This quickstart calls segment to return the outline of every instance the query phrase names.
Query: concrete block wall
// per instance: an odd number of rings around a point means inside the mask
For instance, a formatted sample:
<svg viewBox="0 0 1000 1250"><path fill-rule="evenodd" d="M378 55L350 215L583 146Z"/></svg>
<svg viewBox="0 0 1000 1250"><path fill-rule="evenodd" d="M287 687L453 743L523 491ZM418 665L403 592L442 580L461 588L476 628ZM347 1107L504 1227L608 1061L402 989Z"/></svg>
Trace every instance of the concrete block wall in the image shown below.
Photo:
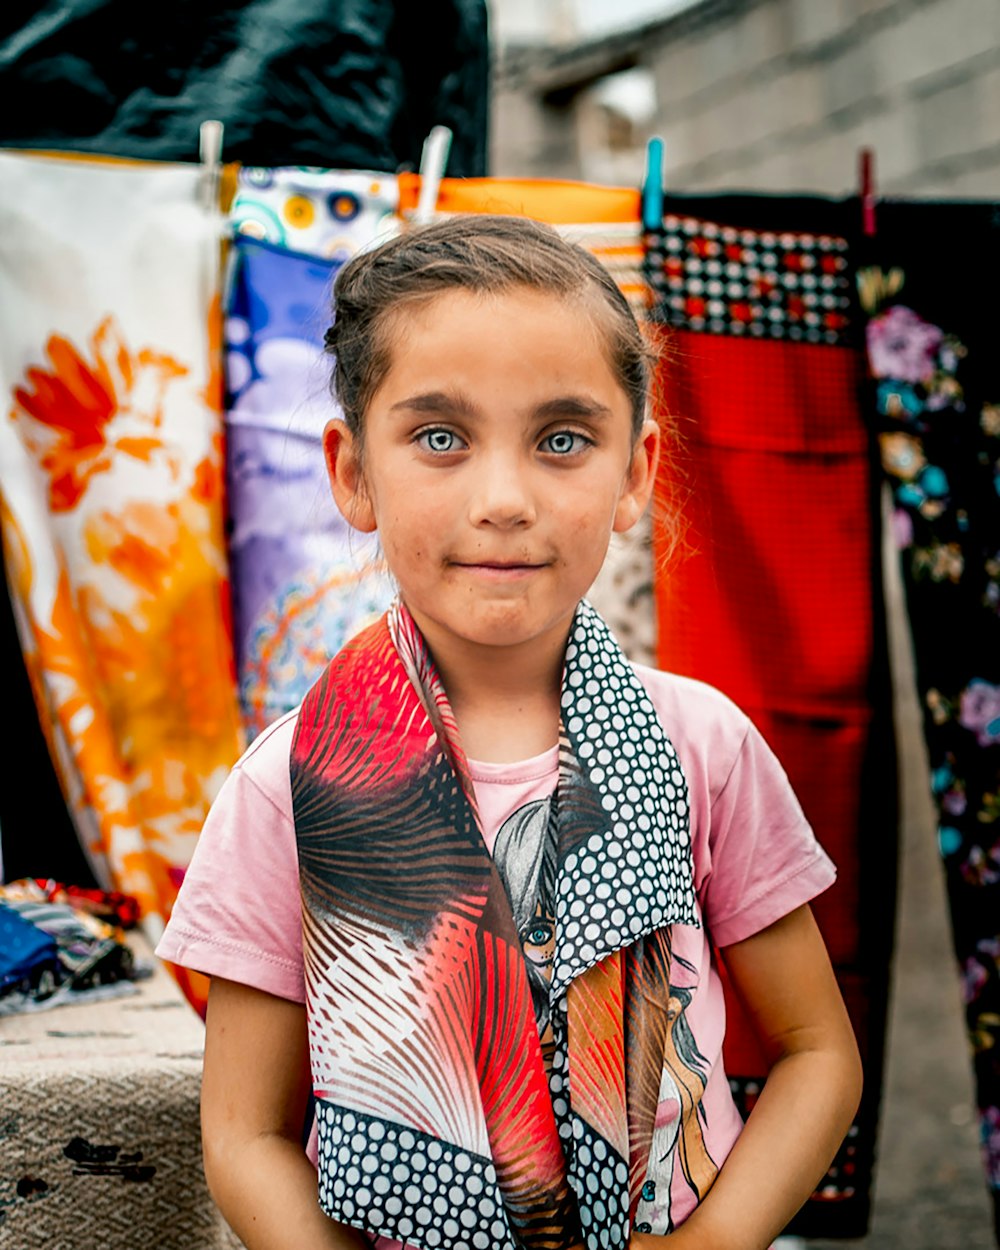
<svg viewBox="0 0 1000 1250"><path fill-rule="evenodd" d="M664 137L666 184L681 190L813 191L834 194L856 190L859 149L874 149L878 191L887 194L1000 198L1000 0L703 0L703 4L645 30L637 58L655 77L658 110L649 130ZM583 125L585 95L551 110L538 99L516 105L509 89L500 83L494 97L494 173L579 177L618 181L630 168L627 154L594 151L591 127ZM635 152L632 179L641 178L640 151ZM534 163L534 150L545 153L544 165Z"/></svg>
<svg viewBox="0 0 1000 1250"><path fill-rule="evenodd" d="M532 92L519 85L493 91L493 115L490 128L490 172L498 176L578 179L584 176L579 157L583 119L578 108L566 105L558 107L542 103Z"/></svg>

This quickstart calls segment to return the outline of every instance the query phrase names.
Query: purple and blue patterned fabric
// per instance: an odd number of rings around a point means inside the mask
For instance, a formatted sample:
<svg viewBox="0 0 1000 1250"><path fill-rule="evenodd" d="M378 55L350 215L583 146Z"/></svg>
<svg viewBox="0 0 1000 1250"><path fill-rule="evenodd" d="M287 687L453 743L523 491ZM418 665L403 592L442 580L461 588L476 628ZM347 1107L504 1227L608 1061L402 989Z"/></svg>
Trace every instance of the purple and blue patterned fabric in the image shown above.
<svg viewBox="0 0 1000 1250"><path fill-rule="evenodd" d="M330 362L322 352L323 333L330 320L330 290L337 263L236 234L226 317L227 463L230 523L229 544L240 703L246 730L251 739L273 720L296 706L328 660L355 631L380 615L392 600L391 586L376 560L372 543L346 525L330 496L321 442L324 425L339 412L329 391Z"/></svg>
<svg viewBox="0 0 1000 1250"><path fill-rule="evenodd" d="M297 166L266 168L245 166L239 170L236 190L229 212L229 221L234 233L323 259L339 265L370 243L396 233L400 225L398 180L393 176L377 172L334 170Z"/></svg>

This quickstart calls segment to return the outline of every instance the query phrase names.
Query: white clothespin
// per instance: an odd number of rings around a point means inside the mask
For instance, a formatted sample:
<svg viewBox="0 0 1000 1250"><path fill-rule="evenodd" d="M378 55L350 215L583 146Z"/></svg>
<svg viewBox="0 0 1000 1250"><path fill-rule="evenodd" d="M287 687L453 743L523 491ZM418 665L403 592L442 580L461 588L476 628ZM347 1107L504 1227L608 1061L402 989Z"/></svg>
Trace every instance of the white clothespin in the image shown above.
<svg viewBox="0 0 1000 1250"><path fill-rule="evenodd" d="M219 186L221 171L221 158L223 134L223 123L216 120L207 120L201 124L199 132L199 154L203 172L202 190L204 207L210 212L219 211Z"/></svg>
<svg viewBox="0 0 1000 1250"><path fill-rule="evenodd" d="M412 214L413 224L421 224L432 220L435 212L441 183L446 167L452 140L452 131L444 126L438 125L433 127L424 142L422 151L420 167L420 188L417 205Z"/></svg>

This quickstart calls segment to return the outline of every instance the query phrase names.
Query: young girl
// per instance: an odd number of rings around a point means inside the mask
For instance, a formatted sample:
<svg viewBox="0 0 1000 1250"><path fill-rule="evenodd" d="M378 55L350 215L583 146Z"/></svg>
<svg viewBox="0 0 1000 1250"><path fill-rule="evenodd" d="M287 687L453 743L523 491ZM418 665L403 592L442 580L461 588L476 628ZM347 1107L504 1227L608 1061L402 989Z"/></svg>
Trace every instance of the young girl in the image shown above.
<svg viewBox="0 0 1000 1250"><path fill-rule="evenodd" d="M249 1250L362 1246L460 1248L657 1247L764 1250L808 1196L832 1159L859 1103L860 1066L851 1028L808 902L835 879L776 760L748 719L720 692L692 680L630 664L585 595L601 568L612 532L631 528L649 503L659 451L659 429L647 413L648 349L629 307L600 263L546 227L519 218L472 216L416 228L350 261L336 279L336 321L327 334L343 416L323 436L333 495L352 526L377 535L399 591L395 608L336 655L300 707L259 736L231 773L207 820L158 954L210 975L202 1112L206 1175L216 1201ZM771 1060L767 1084L744 1128L731 1098L720 1055L725 1025L718 951Z"/></svg>

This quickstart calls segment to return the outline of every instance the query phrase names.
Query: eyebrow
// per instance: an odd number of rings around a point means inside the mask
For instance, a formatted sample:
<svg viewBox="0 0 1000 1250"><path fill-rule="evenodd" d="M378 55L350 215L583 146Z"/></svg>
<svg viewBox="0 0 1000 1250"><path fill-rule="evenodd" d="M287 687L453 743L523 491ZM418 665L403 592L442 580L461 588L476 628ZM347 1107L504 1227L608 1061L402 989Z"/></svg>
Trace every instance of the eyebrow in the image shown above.
<svg viewBox="0 0 1000 1250"><path fill-rule="evenodd" d="M411 396L392 405L390 411L413 411L436 415L478 417L481 411L471 400L459 393L432 391ZM584 395L570 394L554 397L544 401L533 409L532 416L543 419L569 416L599 418L611 415L612 409Z"/></svg>
<svg viewBox="0 0 1000 1250"><path fill-rule="evenodd" d="M391 405L390 411L413 411L441 415L453 415L476 416L479 410L472 402L460 393L449 393L441 391L434 391L410 396Z"/></svg>
<svg viewBox="0 0 1000 1250"><path fill-rule="evenodd" d="M534 409L534 415L541 418L571 416L599 418L611 415L612 411L609 407L585 396L571 394L554 398L544 402Z"/></svg>

